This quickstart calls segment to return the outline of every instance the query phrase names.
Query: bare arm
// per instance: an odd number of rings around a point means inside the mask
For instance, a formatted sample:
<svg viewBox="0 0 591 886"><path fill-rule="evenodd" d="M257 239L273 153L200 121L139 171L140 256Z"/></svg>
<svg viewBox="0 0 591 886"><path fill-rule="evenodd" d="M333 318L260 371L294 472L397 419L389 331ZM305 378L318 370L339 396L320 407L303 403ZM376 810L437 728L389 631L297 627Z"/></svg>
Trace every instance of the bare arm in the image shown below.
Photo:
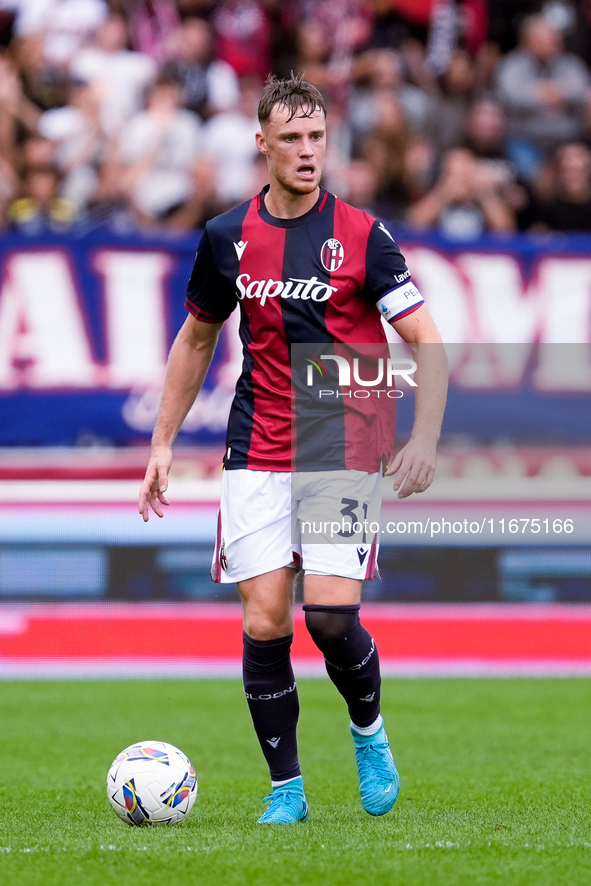
<svg viewBox="0 0 591 886"><path fill-rule="evenodd" d="M501 233L513 231L516 227L514 212L499 189L499 185L490 169L482 163L477 163L474 172L474 194L480 205L485 218L487 228L493 232Z"/></svg>
<svg viewBox="0 0 591 886"><path fill-rule="evenodd" d="M492 189L490 190L483 190L479 195L479 202L483 212L488 230L497 233L505 233L514 231L516 228L514 213L503 197Z"/></svg>
<svg viewBox="0 0 591 886"><path fill-rule="evenodd" d="M392 463L386 471L386 476L394 476L394 490L398 490L398 498L405 498L413 493L425 491L433 481L436 464L436 447L439 439L447 394L447 358L437 329L426 306L422 306L402 320L392 322L393 327L408 345L417 364L417 370L414 377L417 385L415 392L416 398L414 422L410 440L396 455Z"/></svg>
<svg viewBox="0 0 591 886"><path fill-rule="evenodd" d="M172 461L172 445L184 420L200 390L211 362L222 324L207 324L189 315L178 334L170 351L160 406L152 439L151 454L143 484L140 493L138 507L144 521L149 520L149 507L160 517L164 516L161 505L169 505L165 495L168 484L168 475Z"/></svg>
<svg viewBox="0 0 591 886"><path fill-rule="evenodd" d="M415 227L422 229L435 227L441 214L448 204L449 200L446 191L442 185L438 184L420 199L409 207L407 215L408 222Z"/></svg>

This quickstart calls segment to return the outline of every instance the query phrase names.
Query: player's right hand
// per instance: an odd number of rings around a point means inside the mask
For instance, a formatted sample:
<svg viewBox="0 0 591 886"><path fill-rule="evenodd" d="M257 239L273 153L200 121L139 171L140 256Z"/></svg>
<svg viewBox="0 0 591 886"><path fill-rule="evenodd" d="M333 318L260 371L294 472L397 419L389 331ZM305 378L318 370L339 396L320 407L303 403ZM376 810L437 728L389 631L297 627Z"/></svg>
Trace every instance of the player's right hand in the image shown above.
<svg viewBox="0 0 591 886"><path fill-rule="evenodd" d="M144 522L148 522L150 507L159 517L163 517L162 505L168 506L169 502L165 496L168 485L168 475L172 461L172 449L168 447L158 447L157 449L153 449L140 492L138 506L139 511L143 518Z"/></svg>

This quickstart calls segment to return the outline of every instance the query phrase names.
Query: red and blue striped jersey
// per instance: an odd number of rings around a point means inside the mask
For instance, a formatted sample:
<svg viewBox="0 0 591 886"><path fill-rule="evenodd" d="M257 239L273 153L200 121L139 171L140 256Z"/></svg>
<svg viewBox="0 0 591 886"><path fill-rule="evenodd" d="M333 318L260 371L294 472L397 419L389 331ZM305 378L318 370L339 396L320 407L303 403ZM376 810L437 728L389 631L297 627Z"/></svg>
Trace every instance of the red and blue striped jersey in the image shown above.
<svg viewBox="0 0 591 886"><path fill-rule="evenodd" d="M294 469L292 430L292 394L290 352L291 344L386 343L386 338L377 302L396 290L407 292L410 274L400 250L385 227L369 214L352 207L322 188L316 205L300 218L278 219L267 211L264 200L265 188L259 195L208 222L201 237L187 293L186 308L201 321L216 323L225 321L239 303L241 312L240 335L243 346L243 364L228 422L225 468L285 471ZM394 315L389 308L388 319L398 319L418 308L422 302L416 291L407 304L403 296ZM330 462L333 469L359 467L343 439L342 456Z"/></svg>

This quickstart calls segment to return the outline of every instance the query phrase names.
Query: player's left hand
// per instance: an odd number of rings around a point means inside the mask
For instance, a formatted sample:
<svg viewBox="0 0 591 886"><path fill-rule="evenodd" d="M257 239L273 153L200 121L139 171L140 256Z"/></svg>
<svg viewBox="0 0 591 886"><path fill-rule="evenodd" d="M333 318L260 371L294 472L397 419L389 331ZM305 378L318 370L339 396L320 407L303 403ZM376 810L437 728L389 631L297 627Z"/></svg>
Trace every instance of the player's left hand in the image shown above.
<svg viewBox="0 0 591 886"><path fill-rule="evenodd" d="M385 476L391 476L395 479L393 485L394 491L398 491L398 498L403 499L414 493L424 492L431 484L434 477L436 465L436 448L434 444L420 438L411 438L407 444L399 451L385 472Z"/></svg>
<svg viewBox="0 0 591 886"><path fill-rule="evenodd" d="M168 447L155 447L152 452L140 492L138 507L145 523L149 520L150 507L161 519L164 515L162 505L168 506L169 502L165 495L168 485L168 476L172 461L172 449Z"/></svg>

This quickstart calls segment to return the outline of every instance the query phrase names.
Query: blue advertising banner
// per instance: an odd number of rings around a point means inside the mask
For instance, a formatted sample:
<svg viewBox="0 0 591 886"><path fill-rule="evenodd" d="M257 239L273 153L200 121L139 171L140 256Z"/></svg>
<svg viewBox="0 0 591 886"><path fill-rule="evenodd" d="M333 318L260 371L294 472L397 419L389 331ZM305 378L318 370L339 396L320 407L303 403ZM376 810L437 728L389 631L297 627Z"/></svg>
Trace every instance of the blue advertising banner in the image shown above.
<svg viewBox="0 0 591 886"><path fill-rule="evenodd" d="M153 428L169 347L185 317L184 296L199 235L180 237L115 236L109 233L95 233L77 237L3 235L0 242L0 446L67 445L100 442L121 445L147 441ZM443 433L487 441L509 438L525 441L587 442L591 436L591 237L486 238L468 245L435 237L417 237L392 230L446 342L450 342L451 389ZM206 384L183 427L180 438L205 444L222 441L229 407L241 362L237 310L225 326ZM398 400L399 430L409 431L414 403L410 395ZM240 297L259 297L256 289L241 287Z"/></svg>
<svg viewBox="0 0 591 886"><path fill-rule="evenodd" d="M4 236L0 241L1 280L0 289L0 445L66 445L96 441L124 444L146 440L151 432L169 348L186 315L184 295L199 237L159 239L89 235L78 238L45 236L41 239ZM222 340L203 395L204 406L210 390L220 388L215 405L204 423L192 416L187 423L188 433L206 443L221 439L233 381L224 382L230 366L240 355L228 353L233 336L228 335Z"/></svg>

